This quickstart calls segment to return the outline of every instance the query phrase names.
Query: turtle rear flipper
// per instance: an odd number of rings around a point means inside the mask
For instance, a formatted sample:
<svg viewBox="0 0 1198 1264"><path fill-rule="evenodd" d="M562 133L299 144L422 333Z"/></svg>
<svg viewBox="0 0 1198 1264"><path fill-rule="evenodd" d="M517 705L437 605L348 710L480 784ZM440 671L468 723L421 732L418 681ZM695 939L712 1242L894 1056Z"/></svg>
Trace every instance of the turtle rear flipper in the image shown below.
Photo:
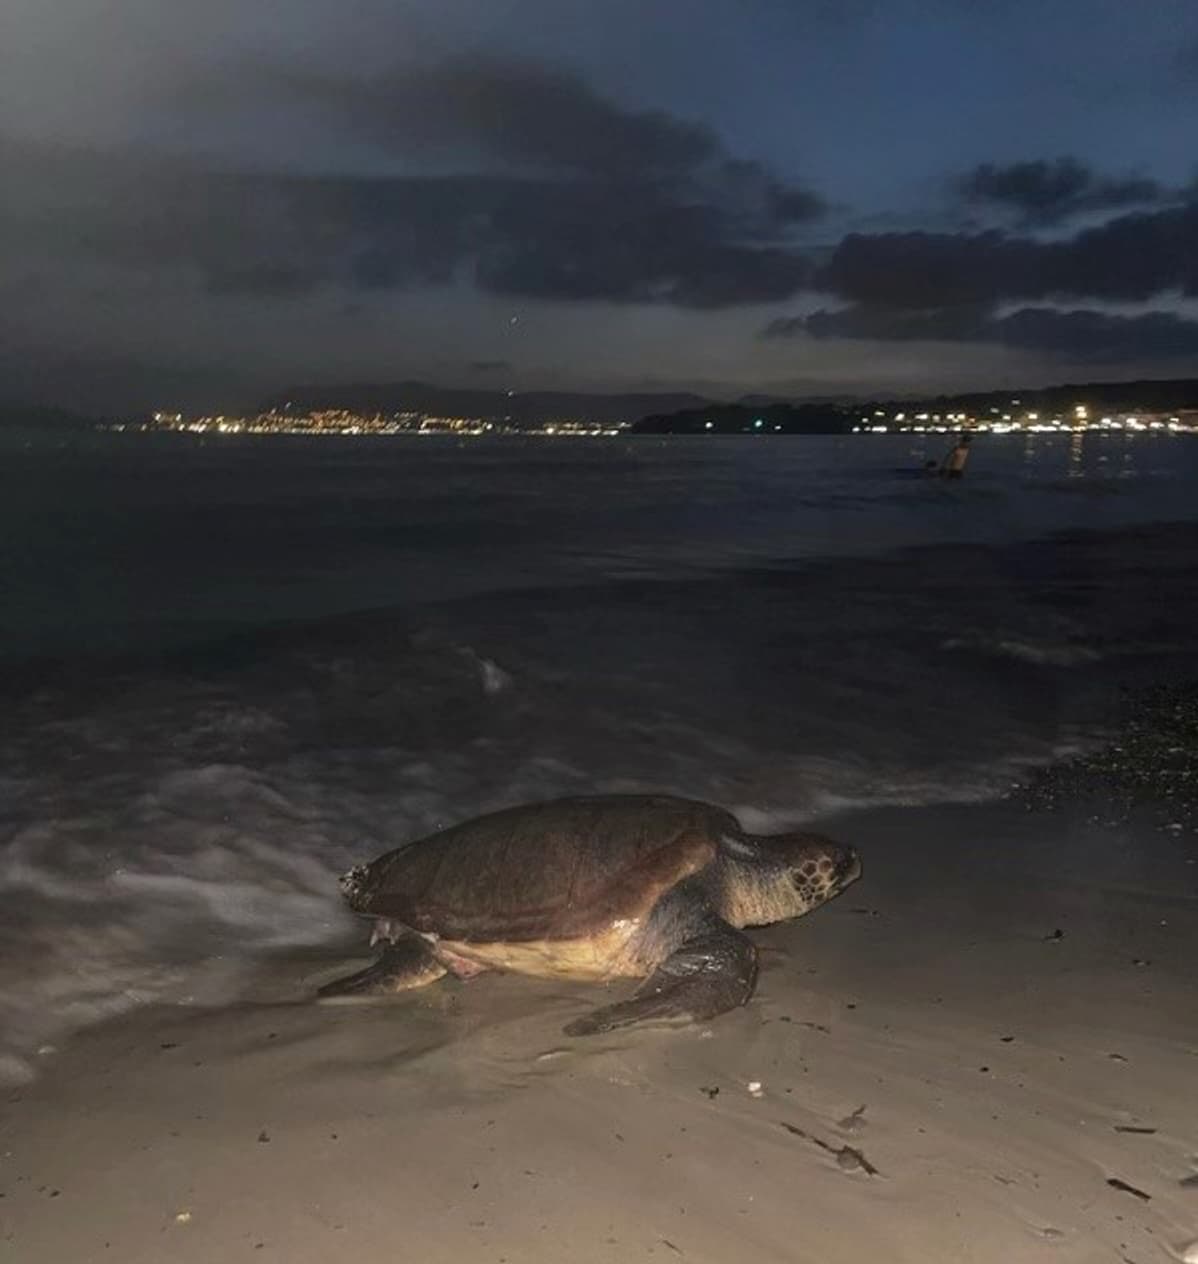
<svg viewBox="0 0 1198 1264"><path fill-rule="evenodd" d="M321 999L355 998L388 995L430 984L447 974L447 969L435 956L426 942L415 934L407 934L395 941L387 943L374 962L363 970L326 984L317 991Z"/></svg>
<svg viewBox="0 0 1198 1264"><path fill-rule="evenodd" d="M700 929L666 957L628 1000L600 1008L568 1024L563 1030L567 1036L592 1035L639 1023L693 1021L704 1021L747 1002L753 993L757 975L757 952L752 942L728 924L711 916Z"/></svg>

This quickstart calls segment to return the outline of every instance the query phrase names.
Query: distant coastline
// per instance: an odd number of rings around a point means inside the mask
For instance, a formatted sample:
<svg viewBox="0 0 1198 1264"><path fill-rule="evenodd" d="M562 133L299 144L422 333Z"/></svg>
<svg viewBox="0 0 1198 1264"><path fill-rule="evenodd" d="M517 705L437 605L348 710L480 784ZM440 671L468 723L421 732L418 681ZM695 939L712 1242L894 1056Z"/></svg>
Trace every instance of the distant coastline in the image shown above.
<svg viewBox="0 0 1198 1264"><path fill-rule="evenodd" d="M685 436L830 435L857 433L989 431L1089 431L1096 430L1198 432L1198 378L1069 384L1048 387L872 400L790 400L755 394L734 402L711 401L694 394L595 394L552 392L495 392L441 388L424 383L310 388L284 393L255 408L221 413L188 413L164 408L142 416L90 417L63 409L16 405L0 406L0 427L61 434L94 431L214 435L373 436L410 435L604 437L627 435Z"/></svg>
<svg viewBox="0 0 1198 1264"><path fill-rule="evenodd" d="M1177 379L1105 383L1067 384L1049 387L856 402L777 402L755 405L740 403L693 408L645 417L632 427L635 433L670 435L835 434L856 433L990 431L1001 433L1014 430L1145 430L1198 431L1198 380Z"/></svg>

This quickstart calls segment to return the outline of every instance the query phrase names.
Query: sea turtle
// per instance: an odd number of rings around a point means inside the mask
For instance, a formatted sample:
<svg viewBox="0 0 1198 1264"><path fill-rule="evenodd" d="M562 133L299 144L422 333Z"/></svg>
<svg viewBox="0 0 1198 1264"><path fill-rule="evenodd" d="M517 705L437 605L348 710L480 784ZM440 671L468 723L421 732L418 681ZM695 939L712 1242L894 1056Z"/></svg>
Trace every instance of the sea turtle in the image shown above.
<svg viewBox="0 0 1198 1264"><path fill-rule="evenodd" d="M585 1035L650 1020L705 1020L748 1001L757 976L757 949L739 929L798 917L837 894L861 873L856 851L815 834L798 832L764 836L747 834L729 812L707 803L671 797L626 795L572 798L508 808L432 834L350 870L339 882L351 909L376 921L371 943L385 945L372 966L320 988L323 998L386 994L423 986L451 972L462 979L492 968L540 976L605 980L625 976L645 979L631 998L596 1010L566 1026L566 1035Z"/></svg>

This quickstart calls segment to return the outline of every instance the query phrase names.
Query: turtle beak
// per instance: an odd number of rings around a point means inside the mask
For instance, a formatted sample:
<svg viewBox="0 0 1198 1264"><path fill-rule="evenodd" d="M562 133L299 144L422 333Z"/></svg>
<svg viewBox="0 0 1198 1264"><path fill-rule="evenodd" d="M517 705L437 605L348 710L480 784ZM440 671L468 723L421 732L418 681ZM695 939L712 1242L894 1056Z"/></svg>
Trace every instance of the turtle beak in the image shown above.
<svg viewBox="0 0 1198 1264"><path fill-rule="evenodd" d="M836 873L838 888L843 889L861 876L862 870L861 860L856 850L850 847L846 847L837 865Z"/></svg>

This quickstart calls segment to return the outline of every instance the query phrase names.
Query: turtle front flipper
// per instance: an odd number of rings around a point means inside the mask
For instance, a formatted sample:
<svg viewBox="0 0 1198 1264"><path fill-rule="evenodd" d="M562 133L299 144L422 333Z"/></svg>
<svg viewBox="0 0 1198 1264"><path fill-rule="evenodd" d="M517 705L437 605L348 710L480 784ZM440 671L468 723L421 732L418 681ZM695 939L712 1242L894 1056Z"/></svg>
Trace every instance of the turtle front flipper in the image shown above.
<svg viewBox="0 0 1198 1264"><path fill-rule="evenodd" d="M753 993L757 976L757 950L751 941L728 924L710 916L699 930L665 958L628 1000L600 1008L568 1024L563 1030L567 1036L592 1035L639 1023L705 1021L748 1002Z"/></svg>
<svg viewBox="0 0 1198 1264"><path fill-rule="evenodd" d="M406 934L394 942L388 942L372 964L360 971L322 986L318 991L318 997L325 999L354 998L388 995L430 984L443 977L448 970L435 956L426 942L415 934Z"/></svg>

